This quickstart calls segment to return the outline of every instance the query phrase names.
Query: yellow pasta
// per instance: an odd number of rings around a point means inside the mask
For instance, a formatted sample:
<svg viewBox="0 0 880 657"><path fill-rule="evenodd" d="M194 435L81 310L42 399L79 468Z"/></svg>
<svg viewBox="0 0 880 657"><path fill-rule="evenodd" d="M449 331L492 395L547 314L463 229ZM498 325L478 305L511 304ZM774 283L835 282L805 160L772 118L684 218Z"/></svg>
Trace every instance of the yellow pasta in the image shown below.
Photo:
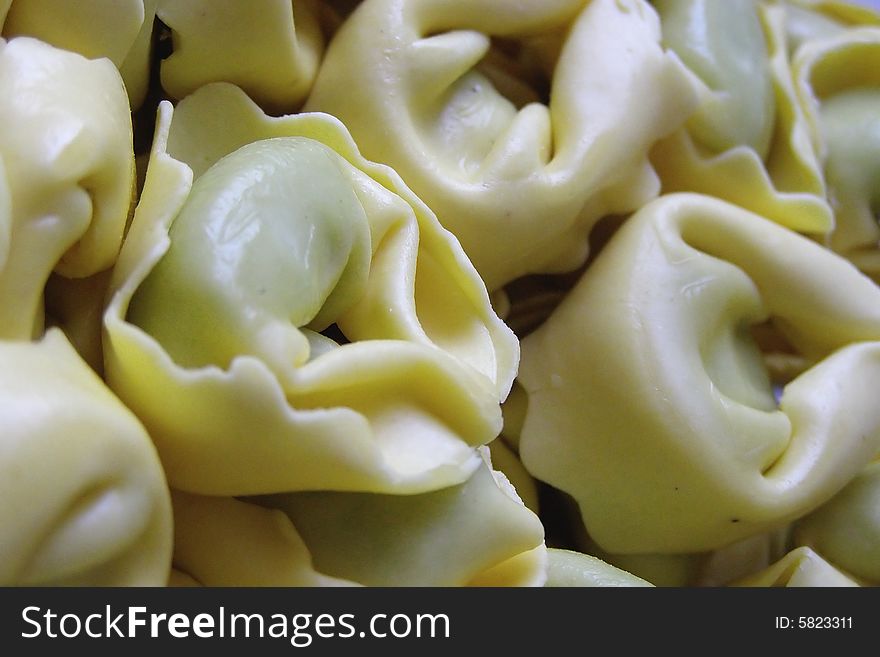
<svg viewBox="0 0 880 657"><path fill-rule="evenodd" d="M43 324L43 289L52 271L69 278L88 277L112 266L119 250L134 191L134 158L130 109L119 72L106 60L91 60L25 36L8 41L0 39L0 339L27 339L41 335Z"/></svg>
<svg viewBox="0 0 880 657"><path fill-rule="evenodd" d="M547 587L642 587L651 586L648 582L627 572L614 567L593 556L568 550L554 548L548 550L549 563Z"/></svg>
<svg viewBox="0 0 880 657"><path fill-rule="evenodd" d="M372 0L361 5L342 26L330 45L305 109L331 112L345 123L368 158L392 165L438 216L442 224L455 233L491 291L526 273L567 271L582 264L587 255L587 233L603 214L631 211L658 193L658 181L645 156L653 142L677 128L696 103L694 88L680 61L660 48L660 25L652 6L641 0L559 0L511 5L496 0ZM474 66L487 54L493 37L513 39L567 29L553 73L549 105L531 101L518 109Z"/></svg>
<svg viewBox="0 0 880 657"><path fill-rule="evenodd" d="M857 587L859 584L835 568L813 550L805 547L801 547L793 550L776 563L760 572L741 579L731 585L735 586L764 587Z"/></svg>
<svg viewBox="0 0 880 657"><path fill-rule="evenodd" d="M0 571L1 585L51 585L164 586L170 565L172 541L171 512L167 485L155 451L141 424L83 362L59 330L50 330L40 342L0 342L0 494L5 502L0 508L0 549L3 555Z"/></svg>
<svg viewBox="0 0 880 657"><path fill-rule="evenodd" d="M821 505L842 488L880 450L880 418L873 393L880 380L880 289L841 258L791 231L722 201L693 194L669 195L645 206L621 228L586 275L543 326L524 340L520 379L529 397L519 454L532 474L574 496L592 538L609 553L688 552L711 550L791 521ZM749 327L772 318L793 345L814 365L784 387L778 405Z"/></svg>
<svg viewBox="0 0 880 657"><path fill-rule="evenodd" d="M163 88L173 97L181 99L210 82L230 82L240 87L265 108L277 112L294 110L301 105L311 87L323 54L324 40L319 19L321 0L251 0L245 3L238 0L159 0L158 16L171 30L174 45L172 54L161 63L161 80Z"/></svg>
<svg viewBox="0 0 880 657"><path fill-rule="evenodd" d="M234 86L218 85L205 88L179 105L169 131L171 105L163 105L146 185L111 286L114 292L106 317L108 382L145 422L157 444L172 485L187 492L234 495L325 489L385 492L420 492L462 482L480 462L474 447L494 439L501 427L500 403L510 387L518 357L518 341L490 309L486 291L455 242L391 171L362 160L340 122L324 114L269 119ZM249 147L239 147L254 140L253 148L291 143L304 159L291 171L304 176L291 183L289 169L265 168L263 182L307 199L292 204L294 223L276 218L282 207L251 190ZM343 208L357 228L337 244L331 228L308 227L322 213ZM215 331L215 348L187 354L187 340L200 339ZM288 246L269 254L259 249L275 239L304 241L291 252ZM334 322L349 342L338 343L317 332ZM349 255L342 263L333 249L351 238ZM211 241L199 238L202 229L216 232ZM180 220L181 238L175 247L175 223ZM232 176L221 173L216 185L211 178L225 166ZM287 295L288 284L308 295ZM231 196L220 195L232 179ZM211 271L228 273L212 279Z"/></svg>
<svg viewBox="0 0 880 657"><path fill-rule="evenodd" d="M795 539L798 544L809 546L824 556L828 561L854 578L873 585L880 585L880 563L877 556L880 551L880 462L876 461L867 467L826 504L797 522L794 529Z"/></svg>
<svg viewBox="0 0 880 657"><path fill-rule="evenodd" d="M817 126L824 154L829 197L835 214L835 226L828 239L829 246L851 260L863 271L876 280L880 280L880 225L877 218L880 207L880 124L877 120L880 102L880 27L863 27L839 32L833 36L810 40L798 50L794 62L800 91Z"/></svg>
<svg viewBox="0 0 880 657"><path fill-rule="evenodd" d="M0 0L0 496L0 585L387 587L873 586L880 583L880 404L880 13L836 0Z"/></svg>
<svg viewBox="0 0 880 657"><path fill-rule="evenodd" d="M681 55L704 84L701 105L685 127L657 145L650 157L660 176L665 192L691 191L710 195L737 204L794 230L821 235L833 228L833 216L825 196L825 185L816 143L817 138L796 91L786 42L785 11L781 6L749 0L719 2L712 0L668 0L657 4L663 20L664 41ZM701 48L699 44L711 44L711 48Z"/></svg>
<svg viewBox="0 0 880 657"><path fill-rule="evenodd" d="M79 0L72 2L65 0L6 0L7 8L6 19L4 24L3 2L0 2L0 25L4 37L31 36L62 49L78 53L90 59L106 57L120 70L133 108L138 108L144 102L149 84L151 49L154 19L159 0Z"/></svg>
<svg viewBox="0 0 880 657"><path fill-rule="evenodd" d="M537 517L526 509L507 480L484 464L462 485L416 495L395 495L330 492L307 492L278 495L257 500L260 505L226 498L209 498L175 493L175 515L180 526L174 560L177 567L205 585L318 585L441 586L542 586L546 577L546 551L543 545L543 528Z"/></svg>

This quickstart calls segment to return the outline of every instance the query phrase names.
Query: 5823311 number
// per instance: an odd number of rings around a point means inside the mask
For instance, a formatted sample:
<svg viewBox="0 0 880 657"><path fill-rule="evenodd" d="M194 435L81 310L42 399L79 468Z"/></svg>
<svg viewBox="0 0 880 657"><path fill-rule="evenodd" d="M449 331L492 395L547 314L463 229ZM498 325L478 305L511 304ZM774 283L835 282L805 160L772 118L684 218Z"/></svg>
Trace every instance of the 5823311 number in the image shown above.
<svg viewBox="0 0 880 657"><path fill-rule="evenodd" d="M852 629L852 617L832 616L799 616L797 620L797 625L799 629Z"/></svg>

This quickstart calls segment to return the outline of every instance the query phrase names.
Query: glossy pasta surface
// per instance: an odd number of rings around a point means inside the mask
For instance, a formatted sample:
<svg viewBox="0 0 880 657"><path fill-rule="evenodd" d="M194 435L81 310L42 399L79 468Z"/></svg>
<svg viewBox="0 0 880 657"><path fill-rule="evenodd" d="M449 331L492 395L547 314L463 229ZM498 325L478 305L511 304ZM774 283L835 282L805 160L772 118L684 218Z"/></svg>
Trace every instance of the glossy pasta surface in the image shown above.
<svg viewBox="0 0 880 657"><path fill-rule="evenodd" d="M880 572L880 6L832 0L252 0L0 0L0 496L0 585L389 587L876 586Z"/></svg>

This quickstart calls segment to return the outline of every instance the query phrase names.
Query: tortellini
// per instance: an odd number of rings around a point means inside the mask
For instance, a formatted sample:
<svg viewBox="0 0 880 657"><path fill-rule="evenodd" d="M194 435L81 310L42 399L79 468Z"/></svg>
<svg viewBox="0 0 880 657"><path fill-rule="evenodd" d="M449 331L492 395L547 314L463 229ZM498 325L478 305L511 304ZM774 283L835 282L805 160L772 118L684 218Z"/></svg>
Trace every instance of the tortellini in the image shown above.
<svg viewBox="0 0 880 657"><path fill-rule="evenodd" d="M112 266L118 254L134 191L134 160L130 108L119 73L107 60L91 60L25 36L8 41L0 40L0 339L28 339L39 336L43 329L43 289L52 272L68 278L88 277Z"/></svg>
<svg viewBox="0 0 880 657"><path fill-rule="evenodd" d="M143 420L156 443L172 486L186 492L215 495L240 495L312 490L418 493L466 481L481 461L474 447L490 442L501 429L500 401L508 394L520 353L516 337L491 310L486 290L455 240L389 168L364 161L342 125L331 116L313 113L270 119L236 87L218 83L204 88L175 108L163 103L144 191L111 284L114 294L105 318L108 383Z"/></svg>
<svg viewBox="0 0 880 657"><path fill-rule="evenodd" d="M251 0L245 3L238 0L160 0L158 16L172 31L173 53L161 63L161 80L163 88L174 98L182 98L211 82L228 82L239 86L264 108L276 112L291 111L300 106L306 97L314 80L324 50L324 39L320 22L321 0Z"/></svg>
<svg viewBox="0 0 880 657"><path fill-rule="evenodd" d="M566 0L512 4L495 0L365 0L344 23L330 45L305 108L334 113L347 125L366 157L391 165L435 212L443 225L455 234L491 291L526 273L567 271L578 267L587 258L587 234L604 213L631 211L658 193L658 181L646 158L652 143L679 127L696 103L695 86L678 58L660 48L660 25L654 9L644 0ZM548 105L530 101L520 108L500 93L486 75L475 68L497 38L514 39L561 32Z"/></svg>
<svg viewBox="0 0 880 657"><path fill-rule="evenodd" d="M769 150L774 128L775 101L767 45L755 2L748 0L719 1L715 0L655 0L654 4L661 17L664 43L675 51L711 90L688 124L689 133L710 151L720 152L742 144L752 149L763 158Z"/></svg>
<svg viewBox="0 0 880 657"><path fill-rule="evenodd" d="M700 108L688 121L687 126L661 142L652 150L651 159L662 180L664 192L692 191L715 196L741 206L795 230L821 236L833 227L833 215L825 197L825 187L815 134L795 87L787 43L784 7L754 0L658 0L655 4L662 19L664 43L680 54L690 69L704 84Z"/></svg>
<svg viewBox="0 0 880 657"><path fill-rule="evenodd" d="M874 586L880 580L880 182L880 13L833 0L0 0L0 495L0 585L337 586Z"/></svg>
<svg viewBox="0 0 880 657"><path fill-rule="evenodd" d="M587 543L586 550L614 566L646 580L657 586L686 587L725 586L736 580L767 568L786 554L790 544L790 526L784 526L771 532L751 536L713 551L707 552L660 554L609 554L594 544Z"/></svg>
<svg viewBox="0 0 880 657"><path fill-rule="evenodd" d="M625 571L614 567L593 556L563 549L552 548L548 550L548 578L546 586L551 587L642 587L651 586L650 583Z"/></svg>
<svg viewBox="0 0 880 657"><path fill-rule="evenodd" d="M543 545L543 527L537 517L523 506L512 486L486 462L464 484L416 495L396 495L332 492L301 492L247 500L203 497L174 493L174 506L179 528L174 561L177 568L205 585L260 584L305 584L389 586L538 586L545 582L547 553ZM238 557L244 549L252 556L245 563Z"/></svg>
<svg viewBox="0 0 880 657"><path fill-rule="evenodd" d="M149 83L151 51L154 19L159 0L78 0L74 3L67 0L7 0L8 7L5 21L0 1L0 26L4 37L31 36L60 48L80 54L90 59L106 57L120 70L133 108L138 108L144 101Z"/></svg>
<svg viewBox="0 0 880 657"><path fill-rule="evenodd" d="M500 435L488 445L493 465L498 471L502 472L512 484L526 507L537 513L539 512L539 495L537 482L531 476L523 466L517 455L508 445Z"/></svg>
<svg viewBox="0 0 880 657"><path fill-rule="evenodd" d="M0 508L0 585L107 585L164 586L171 560L172 536L170 499L162 469L150 439L134 415L120 403L77 354L60 331L52 329L38 342L0 342L0 496L4 500Z"/></svg>
<svg viewBox="0 0 880 657"><path fill-rule="evenodd" d="M826 504L796 523L794 531L796 539L799 543L810 546L841 570L866 583L880 586L880 461L875 461L867 467L840 492Z"/></svg>
<svg viewBox="0 0 880 657"><path fill-rule="evenodd" d="M855 0L855 2L844 0L783 0L786 14L786 31L790 48L793 51L805 42L812 39L832 36L850 27L880 25L880 7L875 0Z"/></svg>
<svg viewBox="0 0 880 657"><path fill-rule="evenodd" d="M827 562L824 558L808 547L800 547L793 550L780 560L769 567L759 572L743 578L731 584L733 586L767 587L857 587L859 584Z"/></svg>
<svg viewBox="0 0 880 657"><path fill-rule="evenodd" d="M791 231L722 201L693 194L675 194L653 201L627 220L574 289L542 327L523 340L520 380L529 397L520 440L520 456L530 473L575 497L590 536L607 552L662 553L708 551L785 524L813 510L838 492L880 450L880 412L874 394L880 382L880 289L841 258ZM778 405L750 328L771 318L789 342L813 364L783 388Z"/></svg>
<svg viewBox="0 0 880 657"><path fill-rule="evenodd" d="M174 568L172 575L172 585L236 586L320 586L347 585L345 581L320 574L315 570L307 547L282 511L265 508L233 498L200 496L176 491L172 495L175 521Z"/></svg>
<svg viewBox="0 0 880 657"><path fill-rule="evenodd" d="M830 247L845 256L876 281L880 282L880 191L880 62L880 27L864 27L837 32L834 36L807 41L797 52L794 62L800 89L817 124L825 156L824 164L829 196L835 215L835 227L828 240Z"/></svg>

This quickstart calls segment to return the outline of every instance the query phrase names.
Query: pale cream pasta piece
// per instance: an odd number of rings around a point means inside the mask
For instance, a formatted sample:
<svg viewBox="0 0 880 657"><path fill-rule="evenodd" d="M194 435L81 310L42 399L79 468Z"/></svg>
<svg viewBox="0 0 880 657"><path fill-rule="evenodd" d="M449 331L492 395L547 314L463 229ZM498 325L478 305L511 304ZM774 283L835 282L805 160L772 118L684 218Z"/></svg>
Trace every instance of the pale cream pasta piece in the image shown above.
<svg viewBox="0 0 880 657"><path fill-rule="evenodd" d="M503 418L503 427L500 437L515 453L519 453L519 442L526 411L528 400L525 391L518 382L514 380L510 393L502 406Z"/></svg>
<svg viewBox="0 0 880 657"><path fill-rule="evenodd" d="M545 587L644 587L653 586L649 582L626 571L615 567L594 556L566 549L550 548L548 552L548 574Z"/></svg>
<svg viewBox="0 0 880 657"><path fill-rule="evenodd" d="M825 504L795 524L794 535L798 544L809 546L821 554L831 563L854 578L872 585L880 585L880 461L876 461L868 466L841 491Z"/></svg>
<svg viewBox="0 0 880 657"><path fill-rule="evenodd" d="M840 571L813 550L806 547L800 547L793 550L777 562L760 572L733 582L729 586L750 587L858 587L859 583Z"/></svg>
<svg viewBox="0 0 880 657"><path fill-rule="evenodd" d="M727 200L795 230L822 236L833 227L833 216L828 203L815 132L795 88L786 36L785 7L756 0L661 0L655 3L662 19L664 44L676 51L703 85L702 104L683 129L657 144L650 157L661 178L664 192L693 191Z"/></svg>
<svg viewBox="0 0 880 657"><path fill-rule="evenodd" d="M237 495L325 489L382 492L420 492L463 482L480 462L475 447L493 440L501 429L500 401L508 394L520 353L516 337L492 311L486 290L456 241L390 169L364 161L342 124L329 115L307 114L271 119L233 85L207 86L172 109L163 102L145 188L111 284L112 298L105 320L106 375L111 386L145 423L158 447L172 487L201 494Z"/></svg>
<svg viewBox="0 0 880 657"><path fill-rule="evenodd" d="M709 551L791 522L829 500L880 450L880 413L874 393L880 383L880 289L842 258L792 231L720 200L692 194L674 194L648 204L626 222L548 321L524 340L519 380L529 397L520 443L520 457L530 473L575 497L589 535L606 551L621 553L664 553ZM783 387L778 404L750 329L770 318L812 366Z"/></svg>
<svg viewBox="0 0 880 657"><path fill-rule="evenodd" d="M0 342L0 494L5 502L0 507L0 581L1 585L164 586L171 560L172 528L169 494L157 455L144 428L80 358L60 331L52 329L38 342Z"/></svg>
<svg viewBox="0 0 880 657"><path fill-rule="evenodd" d="M650 4L641 0L561 0L509 3L497 0L366 0L347 18L330 45L305 108L335 114L347 125L367 158L390 164L437 214L442 224L455 233L491 291L526 273L567 271L577 268L587 258L587 236L594 223L606 213L631 211L658 194L659 184L646 156L651 144L679 127L696 105L695 85L678 59L661 48L659 20ZM567 30L553 71L549 103L529 102L520 108L501 94L478 66L495 38L516 39Z"/></svg>
<svg viewBox="0 0 880 657"><path fill-rule="evenodd" d="M801 45L810 40L838 35L849 28L861 26L880 25L880 14L870 8L848 2L817 0L785 0L785 22L787 42L790 54L794 53Z"/></svg>
<svg viewBox="0 0 880 657"><path fill-rule="evenodd" d="M880 8L874 0L852 2L836 0L783 0L787 40L791 54L805 42L813 39L834 36L847 29L862 26L880 26ZM778 0L762 0L766 2L778 2Z"/></svg>
<svg viewBox="0 0 880 657"><path fill-rule="evenodd" d="M238 0L160 0L158 16L171 30L174 51L161 64L161 84L172 97L181 99L210 82L228 82L239 86L264 108L273 112L288 112L298 108L305 99L312 85L323 55L324 41L320 20L321 0L251 0L245 3Z"/></svg>
<svg viewBox="0 0 880 657"><path fill-rule="evenodd" d="M669 554L610 554L595 546L590 546L590 553L612 566L639 578L649 582L656 587L692 587L697 582L704 553L687 554L683 553Z"/></svg>
<svg viewBox="0 0 880 657"><path fill-rule="evenodd" d="M734 581L764 570L784 556L789 548L790 526L785 526L767 533L750 536L715 550L707 552L661 554L609 554L594 544L586 543L584 549L612 565L648 581L657 586L670 587L714 587L727 585Z"/></svg>
<svg viewBox="0 0 880 657"><path fill-rule="evenodd" d="M699 572L692 584L696 586L726 586L732 582L765 569L784 557L790 546L791 525L786 525L770 532L749 537L704 555L700 562Z"/></svg>
<svg viewBox="0 0 880 657"><path fill-rule="evenodd" d="M490 451L493 467L504 474L514 487L525 506L537 514L539 510L539 499L538 484L524 467L518 456L505 440L500 436L487 445Z"/></svg>
<svg viewBox="0 0 880 657"><path fill-rule="evenodd" d="M381 495L361 493L309 492L273 496L261 501L285 512L309 548L318 571L369 586L541 586L546 579L547 553L544 544L544 528L536 515L524 507L516 492L504 476L492 470L488 462L483 464L462 484L418 495Z"/></svg>
<svg viewBox="0 0 880 657"><path fill-rule="evenodd" d="M849 259L874 280L880 282L880 169L880 45L880 27L861 27L841 31L834 35L807 41L796 52L794 64L799 90L820 135L829 198L836 217L835 226L827 241L830 247Z"/></svg>
<svg viewBox="0 0 880 657"><path fill-rule="evenodd" d="M524 507L509 483L484 463L463 484L416 495L398 495L332 492L303 492L240 500L173 493L176 523L175 567L205 585L392 586L541 586L546 578L547 556L540 519Z"/></svg>
<svg viewBox="0 0 880 657"><path fill-rule="evenodd" d="M287 516L282 511L266 508L230 497L212 497L172 491L175 531L173 568L170 580L176 585L227 586L351 586L351 582L327 576L316 571L309 550Z"/></svg>
<svg viewBox="0 0 880 657"><path fill-rule="evenodd" d="M43 289L52 272L70 278L86 277L109 268L116 260L132 200L134 180L134 159L130 110L119 73L107 60L91 60L26 36L7 41L0 39L0 339L31 339L43 330Z"/></svg>
<svg viewBox="0 0 880 657"><path fill-rule="evenodd" d="M0 25L4 37L30 36L60 48L78 53L90 59L107 58L118 68L125 82L131 106L136 109L143 103L148 90L154 21L159 0L78 0L74 3L67 0L7 0L8 11L4 25L2 6L0 9Z"/></svg>

